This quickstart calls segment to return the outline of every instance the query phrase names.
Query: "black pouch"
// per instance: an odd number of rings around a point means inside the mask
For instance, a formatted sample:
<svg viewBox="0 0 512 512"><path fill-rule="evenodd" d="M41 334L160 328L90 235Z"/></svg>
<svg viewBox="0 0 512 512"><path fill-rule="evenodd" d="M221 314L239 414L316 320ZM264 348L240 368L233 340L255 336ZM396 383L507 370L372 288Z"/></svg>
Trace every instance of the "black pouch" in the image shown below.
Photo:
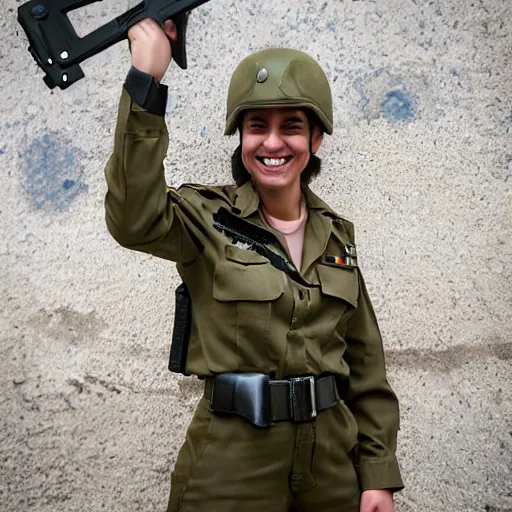
<svg viewBox="0 0 512 512"><path fill-rule="evenodd" d="M175 309L174 326L170 354L168 367L171 372L180 373L187 376L191 374L186 373L186 362L187 358L190 334L191 316L191 298L188 289L184 283L180 283L175 292Z"/></svg>
<svg viewBox="0 0 512 512"><path fill-rule="evenodd" d="M210 411L216 413L222 413L236 415L243 417L257 427L268 428L271 422L270 405L270 379L268 375L261 374L239 373L224 373L216 375L214 379L212 395L210 403Z"/></svg>
<svg viewBox="0 0 512 512"><path fill-rule="evenodd" d="M338 395L341 400L345 401L348 395L348 394L350 387L350 382L348 377L343 376L343 377L338 374L335 374L334 376L336 384Z"/></svg>

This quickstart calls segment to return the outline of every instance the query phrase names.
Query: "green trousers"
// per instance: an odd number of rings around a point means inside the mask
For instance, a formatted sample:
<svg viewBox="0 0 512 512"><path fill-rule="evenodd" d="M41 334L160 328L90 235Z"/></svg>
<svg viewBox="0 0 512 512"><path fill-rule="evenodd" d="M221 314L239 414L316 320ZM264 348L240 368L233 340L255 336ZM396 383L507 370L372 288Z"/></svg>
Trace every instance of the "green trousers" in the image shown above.
<svg viewBox="0 0 512 512"><path fill-rule="evenodd" d="M314 421L303 423L281 422L268 429L261 429L238 417L213 414L208 411L208 401L204 396L199 403L189 427L172 475L168 512L288 512L292 509L298 512L358 512L361 492L352 454L357 443L357 424L343 401L331 408L320 412Z"/></svg>

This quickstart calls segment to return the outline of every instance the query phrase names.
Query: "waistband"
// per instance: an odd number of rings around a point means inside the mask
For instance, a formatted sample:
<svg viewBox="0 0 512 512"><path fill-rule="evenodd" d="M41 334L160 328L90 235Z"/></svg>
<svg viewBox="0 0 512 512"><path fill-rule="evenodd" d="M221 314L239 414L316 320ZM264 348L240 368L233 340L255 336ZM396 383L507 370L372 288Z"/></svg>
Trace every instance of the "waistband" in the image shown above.
<svg viewBox="0 0 512 512"><path fill-rule="evenodd" d="M231 373L205 378L205 397L209 400L211 412L216 412L239 415L245 417L258 426L269 426L265 424L285 421L300 422L309 421L315 418L318 412L336 405L340 399L335 377L331 375L318 378L314 376L305 376L283 379L271 379L267 376L262 374L242 374Z"/></svg>

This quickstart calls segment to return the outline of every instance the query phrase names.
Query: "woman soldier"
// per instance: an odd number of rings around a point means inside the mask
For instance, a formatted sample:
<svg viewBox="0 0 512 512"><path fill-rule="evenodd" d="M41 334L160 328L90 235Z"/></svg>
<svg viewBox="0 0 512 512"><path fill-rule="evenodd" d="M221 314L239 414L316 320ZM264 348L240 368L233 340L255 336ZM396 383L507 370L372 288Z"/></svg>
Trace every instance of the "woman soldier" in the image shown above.
<svg viewBox="0 0 512 512"><path fill-rule="evenodd" d="M177 262L177 269L189 291L192 307L188 352L184 372L205 379L205 392L197 407L173 471L168 512L262 512L312 511L333 512L393 512L393 492L403 488L395 453L398 424L398 402L386 379L381 337L357 260L352 224L334 212L308 188L308 182L320 168L316 155L324 132L332 134L332 109L329 85L320 65L305 53L286 49L266 49L243 60L234 72L228 92L226 135L239 130L241 142L231 161L236 185L220 187L185 184L177 190L166 187L163 164L168 148L168 134L164 118L167 90L160 82L171 61L170 40L176 40L175 26L167 21L163 30L149 18L132 27L129 33L133 63L121 95L113 153L107 165L106 223L113 237L125 247Z"/></svg>

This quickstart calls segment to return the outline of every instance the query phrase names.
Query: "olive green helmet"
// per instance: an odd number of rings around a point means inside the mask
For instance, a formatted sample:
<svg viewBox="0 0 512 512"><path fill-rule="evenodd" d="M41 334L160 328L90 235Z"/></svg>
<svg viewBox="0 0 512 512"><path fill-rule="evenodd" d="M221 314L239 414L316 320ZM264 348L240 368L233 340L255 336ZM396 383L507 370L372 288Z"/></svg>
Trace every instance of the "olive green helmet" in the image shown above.
<svg viewBox="0 0 512 512"><path fill-rule="evenodd" d="M298 107L307 108L314 112L322 124L325 132L332 135L333 127L333 116L331 90L326 75L318 63L311 57L305 53L297 50L281 48L270 48L250 55L240 62L232 76L228 91L225 135L230 135L236 132L239 114L247 109L271 107Z"/></svg>

